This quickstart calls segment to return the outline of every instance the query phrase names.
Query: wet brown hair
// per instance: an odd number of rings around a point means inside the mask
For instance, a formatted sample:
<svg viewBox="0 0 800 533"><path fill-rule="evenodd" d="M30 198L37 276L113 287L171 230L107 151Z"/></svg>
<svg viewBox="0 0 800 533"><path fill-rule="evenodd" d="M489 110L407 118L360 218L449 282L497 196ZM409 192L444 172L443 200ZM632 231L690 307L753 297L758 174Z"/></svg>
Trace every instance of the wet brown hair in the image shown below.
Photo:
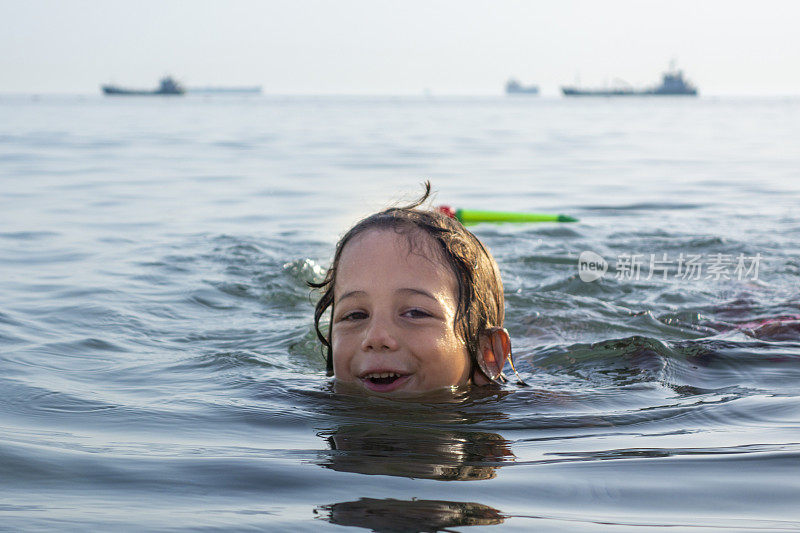
<svg viewBox="0 0 800 533"><path fill-rule="evenodd" d="M454 320L454 329L466 346L473 364L477 363L480 333L488 328L503 325L504 317L504 300L503 287L497 264L485 246L458 221L440 212L419 207L429 198L431 191L430 182L426 181L424 194L416 201L406 206L389 208L369 216L356 223L337 243L333 261L323 281L317 283L309 282L310 286L324 291L315 308L314 323L317 336L326 349L327 375L333 375L332 336L332 324L329 324L327 336L320 330L320 319L330 307L332 323L335 281L341 255L347 243L357 236L372 230L390 230L406 235L412 248L419 233L429 236L440 250L443 258L455 275L458 286L458 304Z"/></svg>

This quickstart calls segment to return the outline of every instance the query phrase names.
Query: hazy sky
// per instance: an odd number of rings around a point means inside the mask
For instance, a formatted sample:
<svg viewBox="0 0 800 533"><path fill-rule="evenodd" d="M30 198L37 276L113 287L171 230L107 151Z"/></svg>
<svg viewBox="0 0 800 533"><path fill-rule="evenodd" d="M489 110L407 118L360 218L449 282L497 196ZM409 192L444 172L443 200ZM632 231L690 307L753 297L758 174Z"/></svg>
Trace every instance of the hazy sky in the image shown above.
<svg viewBox="0 0 800 533"><path fill-rule="evenodd" d="M499 94L510 75L541 86L544 93L555 94L561 84L602 85L618 78L635 85L654 84L673 57L704 94L800 94L800 1L676 0L665 1L601 0L516 1L508 0L288 0L284 1L134 0L0 0L0 93L98 93L100 84L110 82L141 87L154 87L161 76L169 72L189 86L261 84L266 94L421 94L426 88L435 94Z"/></svg>

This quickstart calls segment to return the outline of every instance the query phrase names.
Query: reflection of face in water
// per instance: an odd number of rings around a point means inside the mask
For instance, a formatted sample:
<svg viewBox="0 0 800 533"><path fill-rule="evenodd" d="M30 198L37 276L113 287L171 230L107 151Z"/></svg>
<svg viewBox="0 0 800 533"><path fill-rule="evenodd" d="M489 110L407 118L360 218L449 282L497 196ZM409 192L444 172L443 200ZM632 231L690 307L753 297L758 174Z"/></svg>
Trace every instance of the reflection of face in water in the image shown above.
<svg viewBox="0 0 800 533"><path fill-rule="evenodd" d="M495 433L444 430L429 428L391 428L362 425L343 426L330 433L323 432L319 435L326 438L333 452L326 455L320 465L336 470L375 475L385 475L444 480L476 480L493 478L499 463L514 461L514 456L510 448L510 443Z"/></svg>
<svg viewBox="0 0 800 533"><path fill-rule="evenodd" d="M446 528L464 526L501 524L504 520L503 515L496 509L479 503L430 500L404 500L363 498L357 501L344 502L323 506L314 511L322 518L334 524L366 528L381 532L430 532L441 531Z"/></svg>

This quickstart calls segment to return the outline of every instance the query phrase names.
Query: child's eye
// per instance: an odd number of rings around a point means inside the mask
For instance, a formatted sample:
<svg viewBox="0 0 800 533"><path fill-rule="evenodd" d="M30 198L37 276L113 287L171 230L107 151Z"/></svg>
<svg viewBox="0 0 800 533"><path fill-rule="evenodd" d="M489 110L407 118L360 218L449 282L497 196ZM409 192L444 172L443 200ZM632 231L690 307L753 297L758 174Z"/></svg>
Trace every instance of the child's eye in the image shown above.
<svg viewBox="0 0 800 533"><path fill-rule="evenodd" d="M410 309L404 312L403 315L409 318L424 318L432 316L431 314L421 309L413 308L415 309Z"/></svg>
<svg viewBox="0 0 800 533"><path fill-rule="evenodd" d="M353 311L343 315L339 320L346 321L361 320L367 318L367 314L362 311Z"/></svg>

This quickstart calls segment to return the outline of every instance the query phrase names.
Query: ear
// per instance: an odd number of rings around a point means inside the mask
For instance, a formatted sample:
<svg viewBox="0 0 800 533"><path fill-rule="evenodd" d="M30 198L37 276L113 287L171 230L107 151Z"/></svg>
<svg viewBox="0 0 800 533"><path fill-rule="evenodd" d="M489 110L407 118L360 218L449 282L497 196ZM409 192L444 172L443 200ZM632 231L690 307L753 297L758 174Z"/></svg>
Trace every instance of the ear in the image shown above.
<svg viewBox="0 0 800 533"><path fill-rule="evenodd" d="M509 333L503 328L497 327L487 329L479 335L479 343L478 364L483 373L476 369L473 375L473 382L477 385L485 385L493 381L497 382L500 378L504 366L511 353L511 343Z"/></svg>

